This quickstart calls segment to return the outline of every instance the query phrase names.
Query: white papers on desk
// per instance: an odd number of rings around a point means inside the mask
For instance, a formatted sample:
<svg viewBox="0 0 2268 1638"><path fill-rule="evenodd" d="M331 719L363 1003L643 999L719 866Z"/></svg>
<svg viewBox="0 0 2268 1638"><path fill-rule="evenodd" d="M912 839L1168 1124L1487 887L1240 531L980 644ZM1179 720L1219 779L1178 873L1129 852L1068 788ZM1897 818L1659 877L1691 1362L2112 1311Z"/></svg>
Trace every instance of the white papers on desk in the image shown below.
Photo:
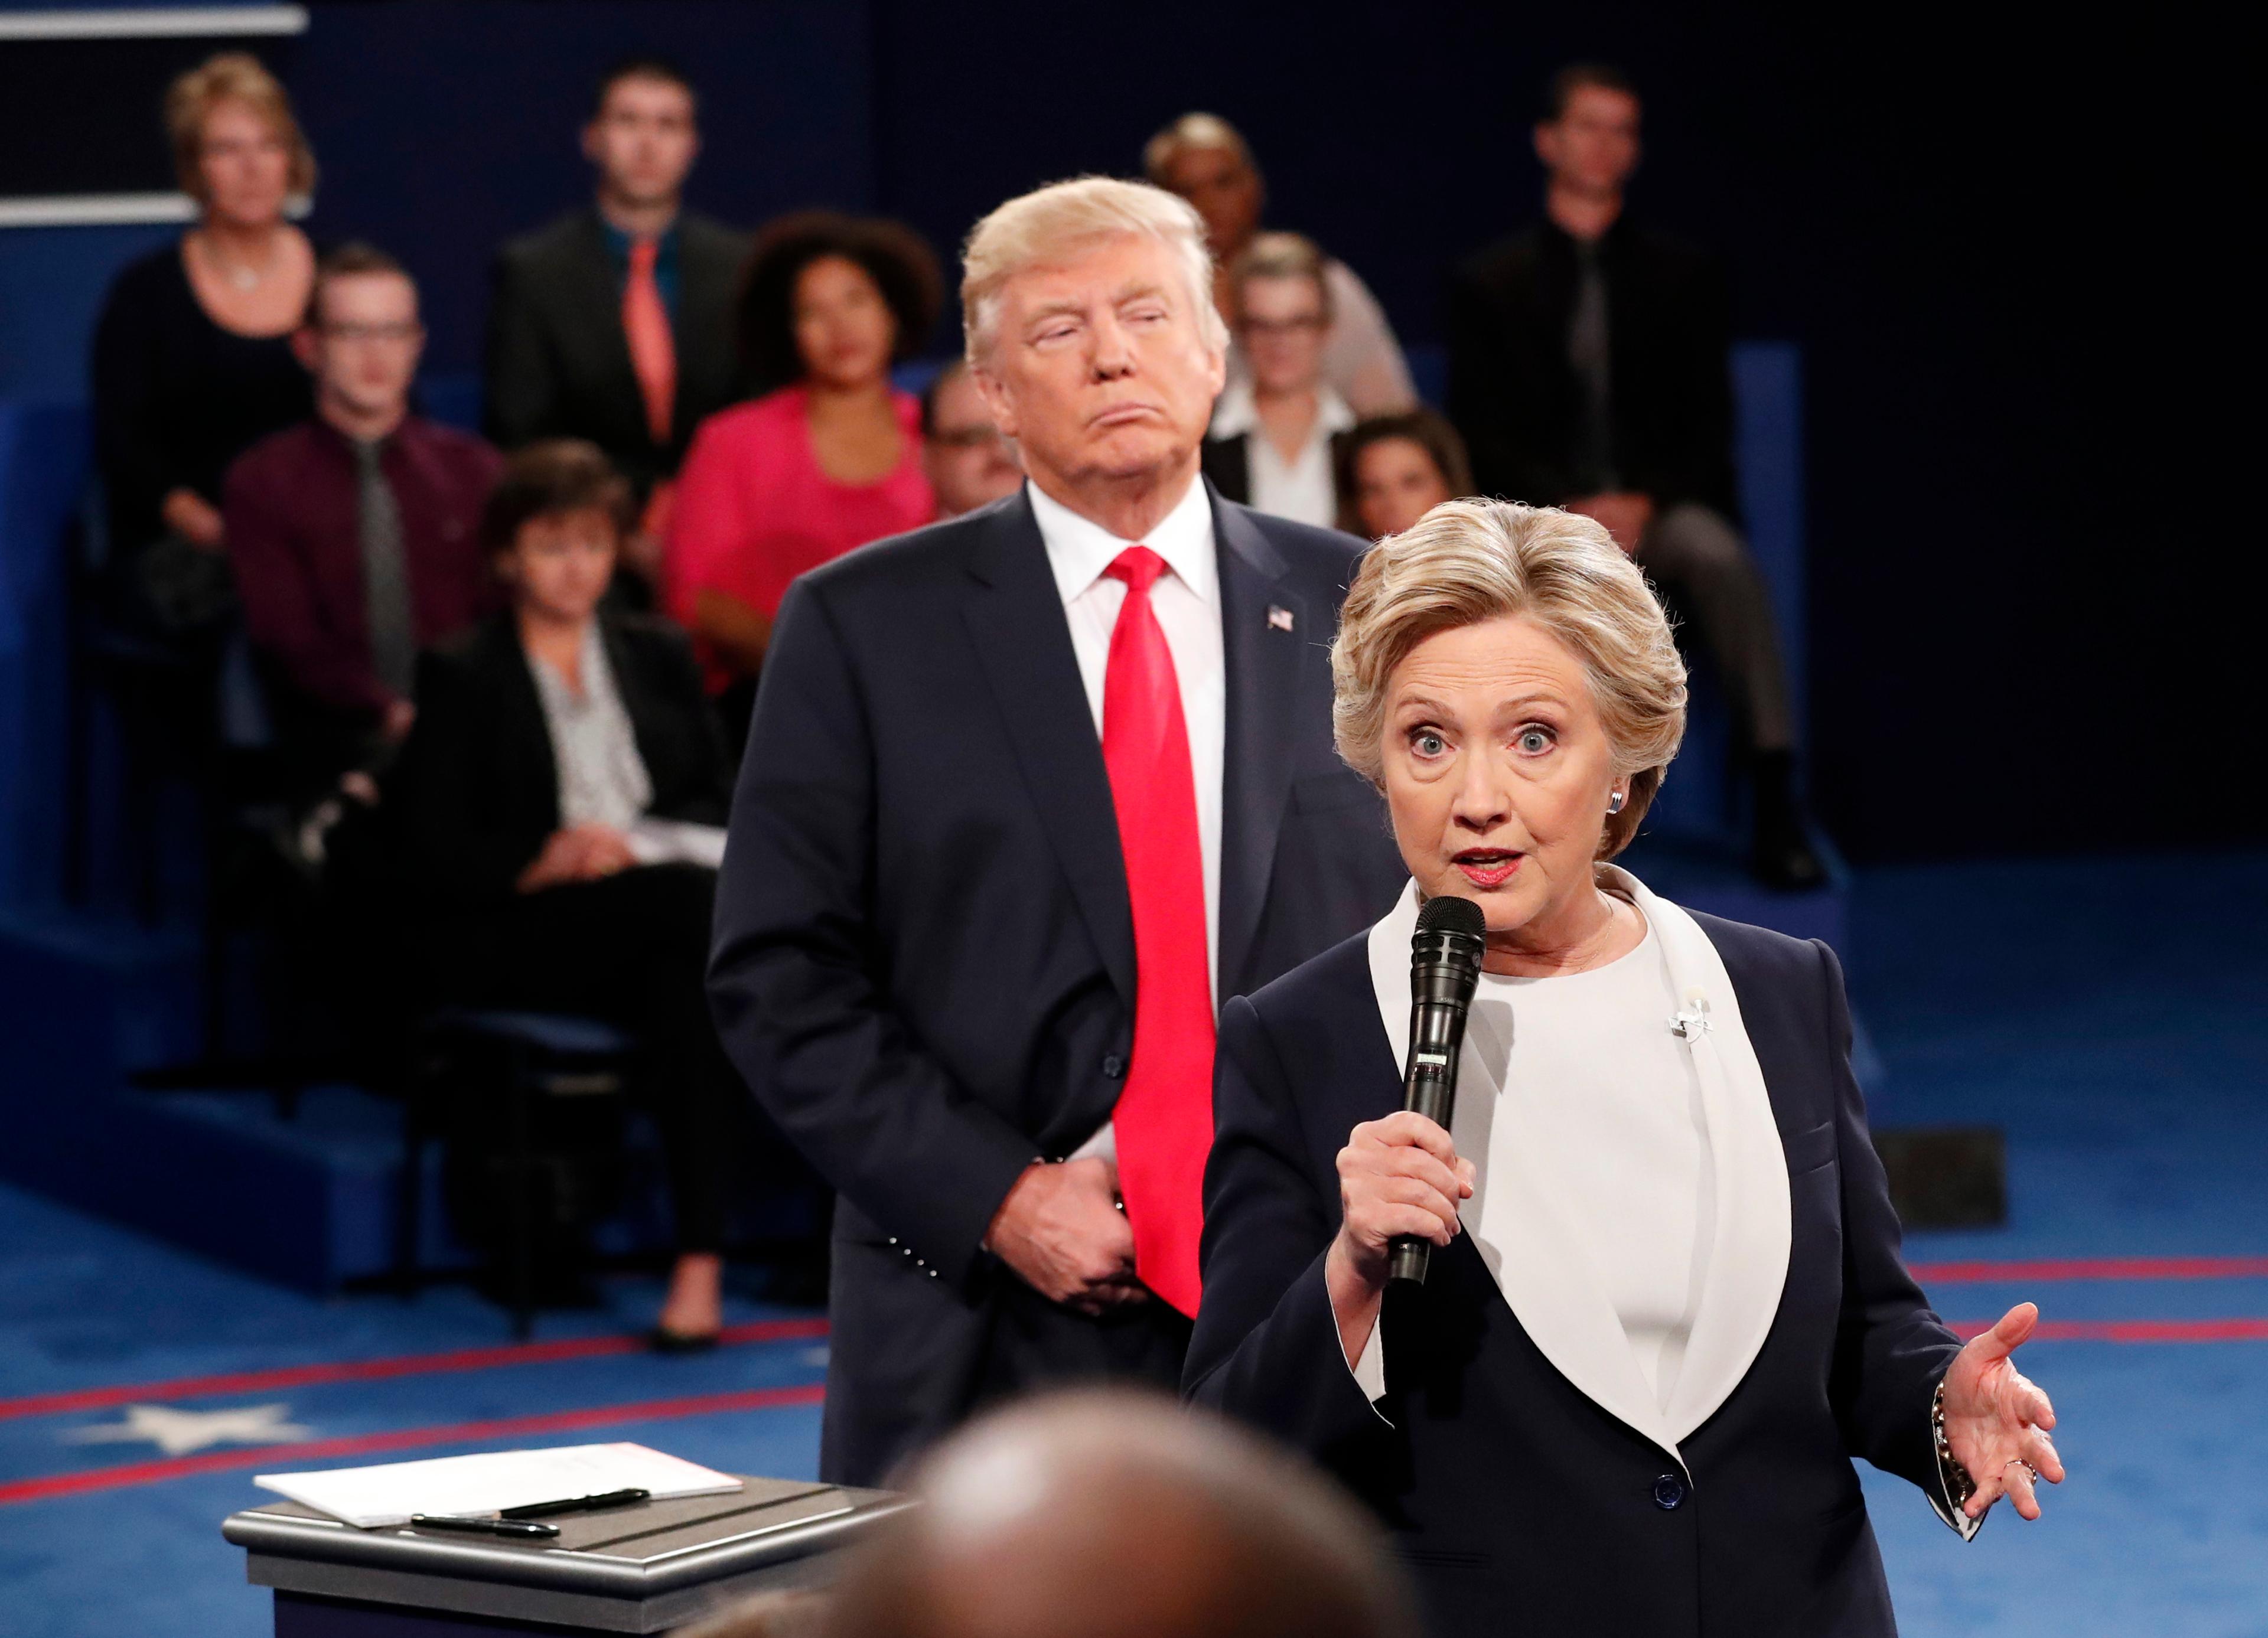
<svg viewBox="0 0 2268 1638"><path fill-rule="evenodd" d="M720 869L727 832L720 826L644 816L634 821L625 834L631 853L640 864L688 863Z"/></svg>
<svg viewBox="0 0 2268 1638"><path fill-rule="evenodd" d="M655 1499L733 1492L741 1488L741 1480L630 1442L482 1454L315 1472L257 1476L254 1484L362 1528L407 1524L411 1515L478 1515L538 1502L570 1499L634 1487L647 1489Z"/></svg>

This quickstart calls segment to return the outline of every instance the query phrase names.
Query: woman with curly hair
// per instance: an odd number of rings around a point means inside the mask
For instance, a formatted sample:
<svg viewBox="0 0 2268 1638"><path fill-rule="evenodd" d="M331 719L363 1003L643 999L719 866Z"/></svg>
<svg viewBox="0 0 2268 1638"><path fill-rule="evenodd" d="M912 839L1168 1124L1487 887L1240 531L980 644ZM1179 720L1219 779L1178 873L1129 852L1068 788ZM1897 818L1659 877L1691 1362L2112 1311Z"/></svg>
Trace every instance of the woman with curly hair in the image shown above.
<svg viewBox="0 0 2268 1638"><path fill-rule="evenodd" d="M777 221L758 236L739 311L742 349L762 396L714 415L697 431L681 476L665 568L669 609L696 634L713 690L747 692L761 665L780 599L794 577L868 541L924 525L934 514L934 499L923 466L917 400L892 387L889 367L921 344L937 315L941 284L933 254L914 232L895 224L814 211Z"/></svg>

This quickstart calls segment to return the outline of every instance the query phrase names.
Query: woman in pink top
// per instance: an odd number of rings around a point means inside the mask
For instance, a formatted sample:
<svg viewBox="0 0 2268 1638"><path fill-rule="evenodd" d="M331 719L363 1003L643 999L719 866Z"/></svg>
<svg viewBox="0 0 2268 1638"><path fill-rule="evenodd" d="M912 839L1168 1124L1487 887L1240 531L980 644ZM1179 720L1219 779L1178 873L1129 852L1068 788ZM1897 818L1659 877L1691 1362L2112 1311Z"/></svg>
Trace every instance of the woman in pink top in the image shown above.
<svg viewBox="0 0 2268 1638"><path fill-rule="evenodd" d="M922 525L934 516L934 497L923 469L917 401L890 386L889 365L924 341L937 314L940 284L934 258L914 233L894 224L810 212L777 222L758 237L740 312L742 343L755 378L775 390L711 416L696 433L677 487L665 568L670 611L695 634L714 691L745 697L760 667L779 602L792 578L864 543Z"/></svg>

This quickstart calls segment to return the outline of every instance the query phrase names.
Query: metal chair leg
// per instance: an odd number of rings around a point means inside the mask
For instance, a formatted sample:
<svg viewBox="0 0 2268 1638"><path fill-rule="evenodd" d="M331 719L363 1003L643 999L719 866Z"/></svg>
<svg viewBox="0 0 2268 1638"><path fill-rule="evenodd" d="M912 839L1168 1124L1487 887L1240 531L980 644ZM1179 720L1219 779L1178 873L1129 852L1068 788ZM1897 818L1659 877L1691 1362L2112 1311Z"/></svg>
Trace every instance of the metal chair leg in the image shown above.
<svg viewBox="0 0 2268 1638"><path fill-rule="evenodd" d="M534 1302L531 1184L530 1116L529 1105L532 1091L526 1050L515 1041L508 1052L512 1156L512 1168L511 1296L514 1339L525 1341L531 1333Z"/></svg>

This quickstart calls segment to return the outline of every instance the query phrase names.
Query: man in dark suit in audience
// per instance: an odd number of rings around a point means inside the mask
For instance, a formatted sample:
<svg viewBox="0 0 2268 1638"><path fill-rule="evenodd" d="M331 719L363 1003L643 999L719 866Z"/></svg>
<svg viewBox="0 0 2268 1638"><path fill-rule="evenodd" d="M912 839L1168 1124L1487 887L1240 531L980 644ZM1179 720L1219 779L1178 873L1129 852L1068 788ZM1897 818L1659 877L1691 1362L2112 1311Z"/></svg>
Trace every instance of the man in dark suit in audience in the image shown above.
<svg viewBox="0 0 2268 1638"><path fill-rule="evenodd" d="M1768 591L1737 524L1726 290L1718 267L1698 249L1630 221L1624 190L1639 159L1640 99L1628 78L1607 65L1580 64L1555 76L1533 142L1548 176L1543 221L1483 251L1454 269L1448 302L1449 410L1468 444L1479 492L1594 516L1668 593L1699 634L1740 709L1754 789L1753 868L1762 880L1787 889L1815 886L1824 878L1795 790L1793 712Z"/></svg>
<svg viewBox="0 0 2268 1638"><path fill-rule="evenodd" d="M491 437L508 451L544 437L577 437L596 444L632 483L647 510L645 540L659 539L662 518L650 497L674 474L698 422L742 395L743 379L734 343L733 310L747 237L681 207L682 187L698 151L695 92L675 67L644 57L622 63L602 81L582 147L599 174L595 202L504 246L496 266L486 370L486 423Z"/></svg>
<svg viewBox="0 0 2268 1638"><path fill-rule="evenodd" d="M1111 1377L1174 1386L1197 1306L1201 1172L1211 1142L1213 1025L1219 1000L1254 989L1382 915L1405 878L1374 792L1333 751L1328 647L1359 542L1224 502L1199 474L1199 446L1226 366L1201 220L1183 201L1144 185L1088 177L1010 201L977 225L968 246L962 299L972 373L1030 481L991 507L854 552L799 579L781 608L740 776L718 901L710 990L724 1041L762 1103L838 1192L822 1472L830 1480L870 1484L987 1401L1064 1379Z"/></svg>

